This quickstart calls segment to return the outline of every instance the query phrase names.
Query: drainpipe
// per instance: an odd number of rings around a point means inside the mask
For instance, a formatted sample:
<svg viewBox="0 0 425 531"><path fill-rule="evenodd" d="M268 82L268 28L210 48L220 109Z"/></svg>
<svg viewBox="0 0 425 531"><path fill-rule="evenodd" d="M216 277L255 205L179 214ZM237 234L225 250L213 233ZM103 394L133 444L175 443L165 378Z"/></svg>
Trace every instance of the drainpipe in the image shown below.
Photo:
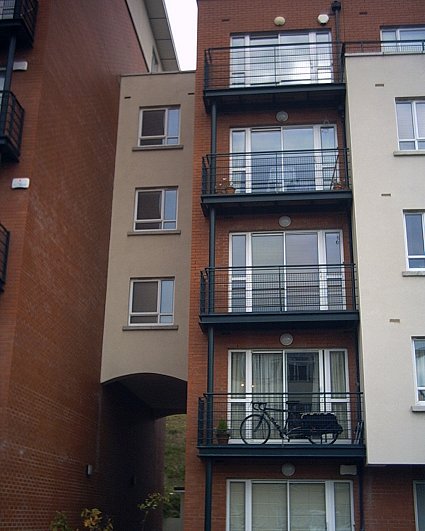
<svg viewBox="0 0 425 531"><path fill-rule="evenodd" d="M212 460L208 459L206 464L205 483L205 505L204 512L205 510L204 523L204 531L211 531L211 526L212 504Z"/></svg>
<svg viewBox="0 0 425 531"><path fill-rule="evenodd" d="M342 49L340 41L340 20L341 2L338 0L334 0L331 5L332 12L334 13L335 19L335 38L337 45L338 60L338 64L340 72L340 78L342 82L342 74L343 76L342 67L342 59L341 55Z"/></svg>

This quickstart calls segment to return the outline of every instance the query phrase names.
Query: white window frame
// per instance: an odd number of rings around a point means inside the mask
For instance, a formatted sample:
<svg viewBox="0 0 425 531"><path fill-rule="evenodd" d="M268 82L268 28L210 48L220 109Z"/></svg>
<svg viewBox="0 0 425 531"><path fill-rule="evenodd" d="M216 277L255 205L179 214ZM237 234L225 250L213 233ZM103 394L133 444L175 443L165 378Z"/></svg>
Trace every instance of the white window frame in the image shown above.
<svg viewBox="0 0 425 531"><path fill-rule="evenodd" d="M326 190L326 184L323 179L324 173L326 170L326 155L321 154L317 155L312 154L322 149L322 140L321 133L323 129L333 129L334 135L334 149L336 153L338 149L337 138L337 125L333 123L331 124L315 124L294 126L270 127L234 128L230 130L230 138L229 142L232 155L230 163L230 181L233 182L233 174L242 173L245 177L245 190L239 190L240 186L235 189L242 192L251 193L256 190L252 190L252 158L256 155L252 151L252 134L258 132L280 132L280 152L285 153L285 146L284 139L285 131L305 129L313 131L313 145L312 152L310 156L314 158L314 170L315 190ZM245 146L244 150L245 156L245 165L240 164L242 157L235 151L234 142L234 133L243 133ZM282 175L282 188L274 191L285 191L285 179L284 156L281 157L283 166L278 168ZM339 179L339 174L337 173L332 177L335 184ZM306 150L307 157L310 150ZM288 151L288 153L293 153L293 151ZM335 168L338 169L337 163Z"/></svg>
<svg viewBox="0 0 425 531"><path fill-rule="evenodd" d="M345 380L346 388L344 392L348 395L345 398L337 397L336 398L329 394L325 403L322 395L320 401L320 410L324 412L332 412L332 405L339 403L347 404L347 415L344 420L347 428L345 437L351 437L351 432L350 428L351 424L349 405L349 395L350 389L348 359L348 352L346 348L299 348L277 349L229 349L228 354L228 390L229 395L228 419L229 425L233 424L231 418L231 404L245 404L245 414L248 415L252 413L251 408L252 397L251 395L254 391L252 381L252 358L253 354L278 354L282 356L282 383L283 393L288 393L286 367L286 355L292 353L318 353L319 365L319 386L318 393L332 393L331 380L331 352L344 352L344 358ZM240 353L245 355L245 390L238 393L232 390L232 357L234 353ZM339 442L343 442L347 439L339 438ZM271 443L276 442L276 439L270 441ZM232 394L239 394L233 398ZM231 442L239 442L235 440Z"/></svg>
<svg viewBox="0 0 425 531"><path fill-rule="evenodd" d="M166 326L170 326L174 324L175 291L175 281L174 277L164 277L162 278L134 278L130 279L129 309L128 314L129 315L128 322L128 326L137 327ZM132 308L133 302L133 295L134 285L137 283L151 283L156 281L157 285L157 308L155 312L133 312ZM171 313L167 312L161 313L161 306L162 284L165 281L172 281L173 285L172 294L172 309ZM156 316L156 322L147 322L135 323L131 322L131 317L145 316L150 317ZM170 321L160 321L164 317L171 317Z"/></svg>
<svg viewBox="0 0 425 531"><path fill-rule="evenodd" d="M423 401L419 399L419 392L423 392L425 395L425 386L418 386L418 379L416 359L416 341L425 341L425 337L412 337L412 347L413 363L414 371L415 393L415 403L424 407L425 403L425 397Z"/></svg>
<svg viewBox="0 0 425 531"><path fill-rule="evenodd" d="M181 124L181 110L180 106L171 106L167 107L154 107L140 108L139 113L138 147L150 148L160 146L175 146L180 144ZM150 111L165 111L164 126L164 131L162 135L158 135L142 136L143 116L144 112L148 112ZM177 136L169 134L168 128L169 114L170 110L178 110L179 119ZM158 143L148 144L143 144L142 140L158 140ZM171 141L171 139L176 139L176 141Z"/></svg>
<svg viewBox="0 0 425 531"><path fill-rule="evenodd" d="M413 484L414 505L415 515L415 525L416 531L424 531L424 527L420 528L419 525L419 510L417 496L417 485L424 485L425 487L425 482L423 481L414 481ZM424 512L425 512L425 507L423 508Z"/></svg>
<svg viewBox="0 0 425 531"><path fill-rule="evenodd" d="M353 485L352 481L342 480L275 480L249 479L233 479L228 479L226 483L226 531L231 531L230 523L230 489L232 483L240 483L244 484L244 506L245 512L244 516L245 524L244 531L252 531L252 488L253 484L285 484L287 487L287 500L289 501L290 490L289 485L314 484L325 485L325 497L326 527L327 531L337 531L335 520L336 511L335 502L335 484L345 484L349 485L350 504L351 531L355 530L353 490ZM287 503L289 523L290 523L290 504Z"/></svg>
<svg viewBox="0 0 425 531"><path fill-rule="evenodd" d="M393 27L381 28L381 37L382 49L384 53L425 53L424 43L425 39L413 39L406 40L402 38L402 31L425 31L425 26L414 26L410 27L406 26L404 27ZM385 40L385 34L391 33L395 33L395 39ZM417 40L423 42L412 42Z"/></svg>
<svg viewBox="0 0 425 531"><path fill-rule="evenodd" d="M133 228L134 232L164 231L177 229L178 203L178 187L166 187L164 188L140 188L136 189L135 194ZM153 192L161 192L161 207L160 218L156 219L138 219L137 216L139 196L144 193L150 193ZM174 219L165 219L165 208L166 192L174 190L176 194L175 209L175 214ZM161 225L157 228L137 228L137 223L157 223ZM174 227L165 227L166 223L174 223Z"/></svg>
<svg viewBox="0 0 425 531"><path fill-rule="evenodd" d="M425 99L416 98L416 99L395 99L396 114L397 130L398 146L400 151L425 151L425 147L419 147L419 141L425 145L425 136L423 137L419 136L418 117L416 105L418 104L425 105ZM399 121L397 109L397 104L410 104L413 123L413 127L414 137L406 139L407 138L400 139L399 125ZM403 148L402 144L407 142L414 143L414 148ZM423 127L425 128L425 123Z"/></svg>
<svg viewBox="0 0 425 531"><path fill-rule="evenodd" d="M403 211L404 224L405 244L406 268L410 271L425 271L425 267L412 267L410 264L410 259L421 259L425 260L425 248L423 255L409 255L408 246L407 224L406 219L406 215L413 214L420 214L422 218L422 228L424 243L425 245L425 211Z"/></svg>
<svg viewBox="0 0 425 531"><path fill-rule="evenodd" d="M230 275L228 291L228 311L232 312L233 280L246 281L246 303L245 312L253 312L252 285L252 235L281 235L284 240L284 247L286 235L291 234L317 234L318 246L318 266L327 266L326 253L326 234L331 233L335 233L339 234L340 249L341 270L336 272L319 270L320 310L327 310L329 301L327 286L329 280L338 279L341 281L342 288L342 307L344 310L346 306L345 287L345 272L343 267L344 261L343 235L341 230L337 229L326 229L322 230L309 230L287 231L263 232L237 232L229 234L229 264L233 269L233 249L232 240L233 236L245 236L245 271L246 273L244 278L237 270L230 269ZM286 266L286 251L284 251L284 264L276 264L276 266Z"/></svg>

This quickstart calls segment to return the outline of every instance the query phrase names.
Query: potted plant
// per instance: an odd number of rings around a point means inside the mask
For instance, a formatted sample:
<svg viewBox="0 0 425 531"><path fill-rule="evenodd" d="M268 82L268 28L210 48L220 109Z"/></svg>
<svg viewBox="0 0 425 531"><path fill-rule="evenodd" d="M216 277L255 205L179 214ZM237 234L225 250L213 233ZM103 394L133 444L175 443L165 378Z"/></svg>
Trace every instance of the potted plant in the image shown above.
<svg viewBox="0 0 425 531"><path fill-rule="evenodd" d="M216 435L217 443L220 445L228 444L229 438L230 438L230 434L228 428L227 423L225 419L220 419L218 422L216 429Z"/></svg>

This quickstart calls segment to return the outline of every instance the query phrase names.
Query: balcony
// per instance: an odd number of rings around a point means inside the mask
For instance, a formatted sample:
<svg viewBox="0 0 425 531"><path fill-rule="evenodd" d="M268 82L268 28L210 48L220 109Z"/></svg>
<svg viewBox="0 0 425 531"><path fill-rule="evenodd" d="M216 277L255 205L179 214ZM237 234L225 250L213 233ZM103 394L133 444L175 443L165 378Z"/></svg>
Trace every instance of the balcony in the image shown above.
<svg viewBox="0 0 425 531"><path fill-rule="evenodd" d="M354 264L328 264L318 265L227 267L207 268L201 272L200 317L201 326L213 325L231 329L249 327L253 325L267 327L285 324L300 325L328 326L357 324L358 317L355 281L356 270Z"/></svg>
<svg viewBox="0 0 425 531"><path fill-rule="evenodd" d="M408 39L410 40L397 40L375 41L367 41L349 42L345 43L345 56L354 55L369 55L414 54L425 54L425 40L418 39L420 40Z"/></svg>
<svg viewBox="0 0 425 531"><path fill-rule="evenodd" d="M361 458L365 456L363 436L362 393L334 393L324 392L302 393L292 392L290 393L244 394L227 393L205 394L198 402L198 452L201 457L276 457L308 457ZM227 429L227 437L217 433L217 426L224 423ZM254 413L252 418L245 419Z"/></svg>
<svg viewBox="0 0 425 531"><path fill-rule="evenodd" d="M15 34L19 43L25 46L32 46L33 42L38 8L38 0L0 0L0 39L3 43L13 34Z"/></svg>
<svg viewBox="0 0 425 531"><path fill-rule="evenodd" d="M205 53L204 90L204 100L207 111L213 102L225 108L243 110L247 106L258 105L275 107L279 103L314 103L326 101L336 105L345 100L345 86L343 78L343 50L339 44L328 42L323 43L277 44L255 46L238 46L208 49Z"/></svg>
<svg viewBox="0 0 425 531"><path fill-rule="evenodd" d="M287 207L312 206L316 208L321 206L326 208L331 205L350 205L352 200L351 185L349 171L350 164L348 149L322 149L320 150L310 150L266 152L231 153L208 155L202 159L202 205L205 215L212 206L231 213L264 209L270 213L270 209L278 210L283 206Z"/></svg>
<svg viewBox="0 0 425 531"><path fill-rule="evenodd" d="M24 117L24 110L12 92L6 91L0 91L0 152L3 159L10 160L17 162L19 160Z"/></svg>
<svg viewBox="0 0 425 531"><path fill-rule="evenodd" d="M3 291L6 279L7 262L8 254L9 242L10 234L8 230L0 223L0 291Z"/></svg>

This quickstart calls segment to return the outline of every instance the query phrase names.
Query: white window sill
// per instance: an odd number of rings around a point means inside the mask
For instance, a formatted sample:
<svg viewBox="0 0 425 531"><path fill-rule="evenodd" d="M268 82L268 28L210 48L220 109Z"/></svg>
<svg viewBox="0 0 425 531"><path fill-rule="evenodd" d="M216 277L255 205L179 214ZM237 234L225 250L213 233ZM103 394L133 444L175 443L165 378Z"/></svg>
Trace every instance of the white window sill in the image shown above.
<svg viewBox="0 0 425 531"><path fill-rule="evenodd" d="M394 151L393 154L395 156L425 156L425 150L404 150L400 151Z"/></svg>
<svg viewBox="0 0 425 531"><path fill-rule="evenodd" d="M127 325L122 327L123 332L124 331L145 330L178 330L178 325L159 325L154 324L150 325Z"/></svg>
<svg viewBox="0 0 425 531"><path fill-rule="evenodd" d="M415 270L411 270L407 271L403 271L402 274L403 277L425 277L425 272L424 270L420 270L414 271Z"/></svg>
<svg viewBox="0 0 425 531"><path fill-rule="evenodd" d="M162 230L160 229L157 229L153 230L149 230L129 231L126 236L144 236L155 235L178 234L176 235L181 234L181 230L177 229L166 229Z"/></svg>
<svg viewBox="0 0 425 531"><path fill-rule="evenodd" d="M142 146L137 146L132 148L132 151L147 151L166 150L175 150L175 149L179 150L183 149L184 146L181 144L176 145L172 144L173 145L162 145Z"/></svg>
<svg viewBox="0 0 425 531"><path fill-rule="evenodd" d="M425 413L425 405L414 405L416 406L411 406L411 411L417 413Z"/></svg>

